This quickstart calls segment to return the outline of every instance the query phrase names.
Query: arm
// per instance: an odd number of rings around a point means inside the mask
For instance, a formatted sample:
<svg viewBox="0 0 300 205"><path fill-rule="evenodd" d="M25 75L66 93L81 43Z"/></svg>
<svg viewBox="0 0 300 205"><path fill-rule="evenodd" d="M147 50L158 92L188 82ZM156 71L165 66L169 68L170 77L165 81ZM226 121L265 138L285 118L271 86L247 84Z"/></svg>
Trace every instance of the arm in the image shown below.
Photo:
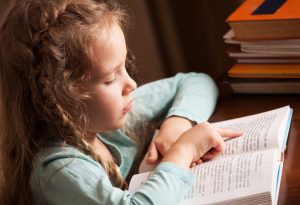
<svg viewBox="0 0 300 205"><path fill-rule="evenodd" d="M163 163L159 165L152 175L147 181L144 186L133 195L128 192L112 186L107 175L101 167L89 162L90 159L74 158L65 158L52 161L46 165L44 164L38 172L32 175L31 182L31 187L36 204L67 204L80 205L84 204L97 205L103 204L108 205L118 205L122 204L135 205L144 205L179 204L191 184L194 177L191 172L173 163Z"/></svg>
<svg viewBox="0 0 300 205"><path fill-rule="evenodd" d="M218 92L213 80L207 75L202 73L190 73L188 74L178 74L174 77L154 82L140 87L134 93L134 109L130 116L128 123L129 125L134 126L135 122L133 120L139 120L142 122L147 122L153 120L160 120L165 119L160 128L159 134L150 145L147 162L152 164L156 163L160 155L164 156L165 153L178 138L181 134L192 127L192 123L200 123L205 121L209 118L213 111L216 103Z"/></svg>
<svg viewBox="0 0 300 205"><path fill-rule="evenodd" d="M134 103L133 110L129 116L127 126L133 126L138 121L143 121L162 120L173 115L183 117L195 122L200 123L206 121L213 112L215 107L218 93L216 86L213 81L208 75L201 73L192 73L184 74L180 73L173 77L146 84L140 87L133 92Z"/></svg>
<svg viewBox="0 0 300 205"><path fill-rule="evenodd" d="M160 158L165 155L166 151L167 152L180 136L182 134L189 129L192 128L193 125L191 121L185 118L176 116L171 116L164 120L164 121L160 127L159 133L158 134L153 140L150 144L146 158L146 162L149 164L153 165L157 164Z"/></svg>
<svg viewBox="0 0 300 205"><path fill-rule="evenodd" d="M221 135L224 137L234 137L237 133L224 133L217 131L207 123L201 123L183 134L171 149L166 154L162 161L144 184L134 195L113 186L103 168L96 162L87 156L72 148L63 148L59 147L60 152L55 151L53 147L46 152L47 156L33 171L30 180L30 185L34 200L34 204L70 204L77 205L81 204L100 205L98 204L113 205L125 204L132 205L143 205L180 204L183 198L193 181L194 177L192 173L187 169L190 163L199 159L212 148L216 150L215 154L217 155L221 152L224 145ZM52 150L52 154L48 155L47 153Z"/></svg>

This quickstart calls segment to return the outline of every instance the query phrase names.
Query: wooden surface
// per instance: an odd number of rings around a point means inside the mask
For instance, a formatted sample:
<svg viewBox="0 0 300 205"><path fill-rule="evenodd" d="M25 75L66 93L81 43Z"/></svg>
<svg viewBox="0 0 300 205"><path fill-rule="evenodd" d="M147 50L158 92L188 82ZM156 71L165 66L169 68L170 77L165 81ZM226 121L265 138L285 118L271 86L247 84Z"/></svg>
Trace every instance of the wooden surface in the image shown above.
<svg viewBox="0 0 300 205"><path fill-rule="evenodd" d="M285 159L281 182L280 190L279 194L278 205L289 204L300 204L300 95L239 95L228 93L220 97L214 114L210 120L212 122L235 118L266 111L281 107L289 104L293 109L293 116L287 144L287 149L285 155Z"/></svg>

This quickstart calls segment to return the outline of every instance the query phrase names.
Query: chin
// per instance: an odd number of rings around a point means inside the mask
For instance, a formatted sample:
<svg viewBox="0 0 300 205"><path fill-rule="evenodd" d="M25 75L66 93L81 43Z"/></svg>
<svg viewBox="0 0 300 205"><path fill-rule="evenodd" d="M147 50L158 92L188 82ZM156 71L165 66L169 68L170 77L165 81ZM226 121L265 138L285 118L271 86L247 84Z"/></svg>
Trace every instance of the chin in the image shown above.
<svg viewBox="0 0 300 205"><path fill-rule="evenodd" d="M115 127L115 129L119 129L123 127L125 123L125 121L120 122L122 123L118 123Z"/></svg>
<svg viewBox="0 0 300 205"><path fill-rule="evenodd" d="M123 127L126 121L126 118L124 118L122 119L117 122L116 122L110 126L109 131L110 129L110 131L119 129Z"/></svg>
<svg viewBox="0 0 300 205"><path fill-rule="evenodd" d="M98 131L97 132L101 131L99 132L113 131L117 130L123 127L125 123L127 118L126 116L122 116L121 118L115 119L106 120L106 122L111 121L111 123L105 123L105 121L103 121L98 124L101 127L96 127L93 129Z"/></svg>

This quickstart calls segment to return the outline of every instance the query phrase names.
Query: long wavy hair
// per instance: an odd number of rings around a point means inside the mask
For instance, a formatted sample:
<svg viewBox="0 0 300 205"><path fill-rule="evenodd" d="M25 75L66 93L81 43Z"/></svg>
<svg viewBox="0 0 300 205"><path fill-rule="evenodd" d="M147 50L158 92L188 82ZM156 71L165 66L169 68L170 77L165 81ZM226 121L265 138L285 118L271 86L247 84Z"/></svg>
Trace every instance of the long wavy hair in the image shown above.
<svg viewBox="0 0 300 205"><path fill-rule="evenodd" d="M30 194L29 179L35 155L50 141L62 141L77 148L84 153L91 156L102 165L108 174L114 186L125 189L127 184L120 174L115 163L108 162L94 153L90 146L84 141L85 133L83 124L88 122L85 105L90 96L87 90L85 90L83 82L89 79L90 70L92 62L91 57L91 46L94 40L99 37L99 30L107 28L115 22L125 29L128 16L115 1L93 0L18 0L7 7L11 10L6 12L2 19L0 31L0 136L0 183L2 204L30 204ZM132 58L128 58L127 63L129 67L132 63Z"/></svg>

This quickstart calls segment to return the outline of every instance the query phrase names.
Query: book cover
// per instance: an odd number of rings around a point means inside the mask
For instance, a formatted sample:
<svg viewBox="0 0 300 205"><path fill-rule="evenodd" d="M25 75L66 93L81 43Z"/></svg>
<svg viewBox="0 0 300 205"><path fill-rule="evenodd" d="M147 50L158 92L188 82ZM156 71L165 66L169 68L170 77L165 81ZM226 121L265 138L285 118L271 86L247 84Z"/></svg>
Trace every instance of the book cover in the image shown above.
<svg viewBox="0 0 300 205"><path fill-rule="evenodd" d="M253 94L299 94L300 92L300 79L292 78L288 79L284 78L226 78L224 82L224 83L229 84L231 88L234 93Z"/></svg>
<svg viewBox="0 0 300 205"><path fill-rule="evenodd" d="M229 77L235 78L300 78L300 64L235 64L227 73Z"/></svg>
<svg viewBox="0 0 300 205"><path fill-rule="evenodd" d="M300 0L247 0L228 17L226 21L228 22L233 30L234 34L234 39L245 40L245 41L260 40L279 39L300 38Z"/></svg>
<svg viewBox="0 0 300 205"><path fill-rule="evenodd" d="M244 64L277 64L300 64L300 58L296 59L298 58L292 59L294 58L238 58L237 61L237 63Z"/></svg>
<svg viewBox="0 0 300 205"><path fill-rule="evenodd" d="M300 1L298 0L247 0L226 19L227 22L240 21L252 21L271 20L294 19L300 19L300 11L299 13L300 6ZM273 8L272 13L268 11L272 9L262 9L260 13L255 13L258 9L264 7L264 6L268 8Z"/></svg>

